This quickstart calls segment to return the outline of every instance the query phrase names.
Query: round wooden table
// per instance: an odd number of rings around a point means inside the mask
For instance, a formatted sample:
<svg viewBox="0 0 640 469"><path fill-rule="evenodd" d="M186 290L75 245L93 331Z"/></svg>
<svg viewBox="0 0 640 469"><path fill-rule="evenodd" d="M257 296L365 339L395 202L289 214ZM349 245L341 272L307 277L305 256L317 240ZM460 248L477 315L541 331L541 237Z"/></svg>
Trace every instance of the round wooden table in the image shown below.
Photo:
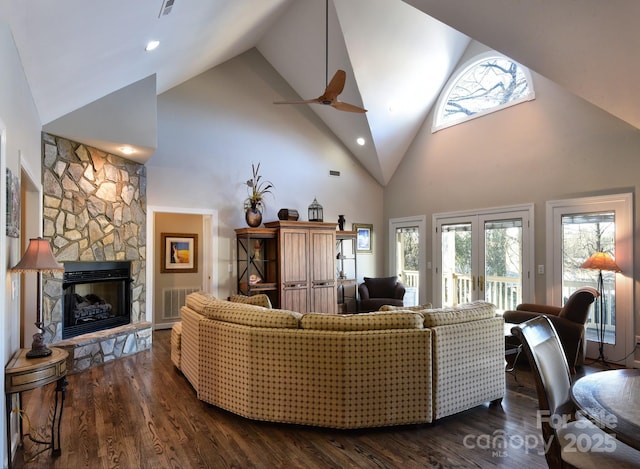
<svg viewBox="0 0 640 469"><path fill-rule="evenodd" d="M571 388L571 398L581 412L600 426L614 433L617 439L636 449L640 450L640 369L618 369L593 373L577 380Z"/></svg>

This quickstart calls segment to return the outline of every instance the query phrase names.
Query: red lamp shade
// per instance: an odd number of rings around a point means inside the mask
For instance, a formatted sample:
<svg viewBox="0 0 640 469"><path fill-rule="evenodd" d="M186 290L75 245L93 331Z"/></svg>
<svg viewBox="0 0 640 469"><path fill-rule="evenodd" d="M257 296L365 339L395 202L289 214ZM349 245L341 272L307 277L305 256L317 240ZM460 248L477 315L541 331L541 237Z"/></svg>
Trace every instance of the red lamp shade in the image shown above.
<svg viewBox="0 0 640 469"><path fill-rule="evenodd" d="M596 252L590 256L580 267L584 269L588 269L604 271L621 272L621 270L614 260L610 254L603 252Z"/></svg>

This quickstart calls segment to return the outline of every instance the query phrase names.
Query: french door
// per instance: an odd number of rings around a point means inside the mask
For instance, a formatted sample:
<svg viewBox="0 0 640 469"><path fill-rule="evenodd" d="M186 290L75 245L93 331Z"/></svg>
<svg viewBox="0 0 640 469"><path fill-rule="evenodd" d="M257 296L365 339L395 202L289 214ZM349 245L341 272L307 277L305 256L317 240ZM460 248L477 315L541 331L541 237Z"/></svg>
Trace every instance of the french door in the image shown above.
<svg viewBox="0 0 640 469"><path fill-rule="evenodd" d="M390 219L389 224L390 255L389 264L391 268L391 275L397 275L399 280L405 285L405 295L403 301L404 306L412 306L425 303L425 287L420 285L424 281L425 257L425 232L426 220L424 216L410 217Z"/></svg>
<svg viewBox="0 0 640 469"><path fill-rule="evenodd" d="M476 300L484 300L495 304L498 311L514 309L518 304L531 297L533 281L531 273L533 255L532 236L533 205L527 205L470 212L460 212L434 215L434 258L435 262L434 283L434 303L443 306L451 306Z"/></svg>
<svg viewBox="0 0 640 469"><path fill-rule="evenodd" d="M602 290L602 297L597 299L591 309L586 325L587 353L589 357L598 357L601 337L605 360L625 364L625 357L629 356L635 345L633 330L633 277L632 273L633 233L632 221L633 209L631 194L622 194L552 201L547 203L547 242L550 247L547 252L547 263L550 270L547 279L547 299L550 304L562 305L574 290L584 286L590 286ZM621 272L589 270L581 268L582 263L595 252L605 252L613 257ZM602 287L598 286L600 272L603 280Z"/></svg>

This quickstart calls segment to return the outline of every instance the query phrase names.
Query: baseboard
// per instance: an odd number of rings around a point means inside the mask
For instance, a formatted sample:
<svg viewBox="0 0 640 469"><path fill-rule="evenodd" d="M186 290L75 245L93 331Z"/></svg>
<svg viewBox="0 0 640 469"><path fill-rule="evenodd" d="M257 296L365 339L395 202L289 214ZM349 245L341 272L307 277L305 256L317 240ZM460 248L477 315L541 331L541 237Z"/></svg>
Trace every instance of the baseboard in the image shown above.
<svg viewBox="0 0 640 469"><path fill-rule="evenodd" d="M178 321L174 322L168 323L155 324L153 328L154 330L158 330L171 329Z"/></svg>

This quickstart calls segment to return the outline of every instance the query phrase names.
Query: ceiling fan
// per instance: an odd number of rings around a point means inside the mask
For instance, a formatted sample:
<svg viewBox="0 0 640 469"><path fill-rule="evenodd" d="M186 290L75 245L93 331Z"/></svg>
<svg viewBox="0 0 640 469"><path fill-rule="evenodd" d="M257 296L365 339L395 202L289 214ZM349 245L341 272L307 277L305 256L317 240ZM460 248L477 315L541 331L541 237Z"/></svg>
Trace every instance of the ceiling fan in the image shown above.
<svg viewBox="0 0 640 469"><path fill-rule="evenodd" d="M308 104L315 103L331 106L338 110L359 113L364 113L368 110L355 105L340 101L337 99L341 92L343 91L346 79L346 71L338 69L330 81L327 85L328 77L328 0L326 0L326 13L325 30L326 34L325 45L325 66L326 74L325 81L326 85L324 93L320 96L316 98L304 100L284 101L278 101L273 104Z"/></svg>

